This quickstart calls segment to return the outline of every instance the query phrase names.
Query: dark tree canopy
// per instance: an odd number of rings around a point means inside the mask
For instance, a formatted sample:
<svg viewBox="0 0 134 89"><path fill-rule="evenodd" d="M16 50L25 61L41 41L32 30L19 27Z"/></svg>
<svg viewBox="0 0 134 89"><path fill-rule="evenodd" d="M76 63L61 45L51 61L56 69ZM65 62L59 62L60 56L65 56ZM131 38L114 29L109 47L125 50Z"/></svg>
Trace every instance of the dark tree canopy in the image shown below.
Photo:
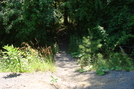
<svg viewBox="0 0 134 89"><path fill-rule="evenodd" d="M33 0L27 1L29 0L1 0L0 3L0 40L1 40L0 45L1 47L6 44L12 44L19 45L23 42L27 42L31 41L35 42L36 38L40 44L41 45L49 45L54 42L58 41L58 35L57 33L59 29L64 29L62 33L63 34L67 37L71 36L72 34L76 34L80 36L81 37L92 34L94 39L101 39L103 44L104 42L109 48L109 49L113 50L119 45L133 45L133 41L134 30L133 32L134 26L134 20L133 22L134 16L134 10L133 12L134 1L132 0L83 0L46 0L36 0L38 1ZM95 29L98 25L104 28L105 33L102 34L102 31ZM105 38L105 43L104 41Z"/></svg>

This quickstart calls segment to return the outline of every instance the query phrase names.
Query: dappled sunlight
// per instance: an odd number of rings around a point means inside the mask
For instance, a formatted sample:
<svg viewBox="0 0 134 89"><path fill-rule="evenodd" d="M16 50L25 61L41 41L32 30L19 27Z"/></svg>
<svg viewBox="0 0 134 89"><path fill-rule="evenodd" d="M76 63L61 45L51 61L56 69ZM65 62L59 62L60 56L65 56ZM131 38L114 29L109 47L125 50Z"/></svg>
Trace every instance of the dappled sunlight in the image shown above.
<svg viewBox="0 0 134 89"><path fill-rule="evenodd" d="M119 88L127 89L129 87L130 87L129 89L131 89L134 85L131 83L134 83L132 80L134 79L134 73L133 71L129 72L121 71L110 71L105 75L99 76L96 72L92 70L93 71L89 71L81 73L78 71L76 70L80 68L80 67L77 62L76 59L72 58L71 55L66 53L67 52L62 51L61 53L57 53L55 57L55 61L56 60L55 64L57 67L57 69L56 73L53 74L58 77L59 81L59 83L63 85L63 86L70 87L65 89L72 89L76 88L77 89L77 88L84 89L121 89ZM130 82L127 81L132 81ZM123 85L125 86L122 86Z"/></svg>
<svg viewBox="0 0 134 89"><path fill-rule="evenodd" d="M0 89L41 89L134 89L134 72L131 70L134 70L134 5L134 0L29 0L0 0L0 72L7 72L9 73L0 73Z"/></svg>

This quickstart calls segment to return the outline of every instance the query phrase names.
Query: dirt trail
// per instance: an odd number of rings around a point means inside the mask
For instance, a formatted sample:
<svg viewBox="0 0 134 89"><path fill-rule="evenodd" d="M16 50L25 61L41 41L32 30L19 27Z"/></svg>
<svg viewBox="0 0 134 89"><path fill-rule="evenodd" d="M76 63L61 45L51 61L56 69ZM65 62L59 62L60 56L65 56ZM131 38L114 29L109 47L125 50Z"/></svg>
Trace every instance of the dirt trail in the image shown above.
<svg viewBox="0 0 134 89"><path fill-rule="evenodd" d="M66 54L65 50L64 52L63 50L62 52L56 55L56 61L57 69L57 73L54 74L56 78L57 77L59 79L57 83L57 89L134 89L134 73L133 71L129 72L123 71L111 71L106 75L101 76L97 75L94 71L90 71L82 73L76 71L77 67L78 69L79 67L77 64L77 60L76 62L74 58L72 58L70 54Z"/></svg>
<svg viewBox="0 0 134 89"><path fill-rule="evenodd" d="M55 63L56 67L57 65L57 71L54 73L49 72L41 73L37 72L33 73L24 73L13 75L10 74L12 73L0 73L0 89L134 89L134 73L133 71L129 72L121 71L110 71L109 74L102 76L97 75L94 71L92 71L81 73L75 71L75 70L80 67L78 66L76 61L72 58L70 54L66 54L63 50L61 53L57 53L55 57L56 62ZM49 82L53 79L49 76L53 76L55 79L59 79L57 81L57 83L55 83Z"/></svg>
<svg viewBox="0 0 134 89"><path fill-rule="evenodd" d="M129 72L121 71L110 71L109 74L101 76L98 75L93 71L86 72L82 73L76 72L76 69L80 67L77 65L77 61L73 58L72 59L71 55L66 53L66 49L63 50L59 52L61 53L57 53L55 57L56 62L55 63L57 69L55 73L48 72L42 73L37 72L33 73L24 73L13 75L10 74L12 73L0 73L0 89L134 89L134 73L133 71ZM49 76L53 76L56 79L58 79L57 82L49 82L53 79Z"/></svg>
<svg viewBox="0 0 134 89"><path fill-rule="evenodd" d="M62 88L57 88L60 89L75 89L79 88L81 89L85 88L88 84L88 82L85 82L83 81L87 80L88 76L86 76L86 72L84 75L78 72L76 72L76 69L79 68L79 67L77 63L74 58L72 58L70 54L66 54L63 50L63 52L56 55L56 60L57 58L55 65L56 63L57 69L57 73L56 71L55 76L59 78L59 81L58 81L60 84Z"/></svg>

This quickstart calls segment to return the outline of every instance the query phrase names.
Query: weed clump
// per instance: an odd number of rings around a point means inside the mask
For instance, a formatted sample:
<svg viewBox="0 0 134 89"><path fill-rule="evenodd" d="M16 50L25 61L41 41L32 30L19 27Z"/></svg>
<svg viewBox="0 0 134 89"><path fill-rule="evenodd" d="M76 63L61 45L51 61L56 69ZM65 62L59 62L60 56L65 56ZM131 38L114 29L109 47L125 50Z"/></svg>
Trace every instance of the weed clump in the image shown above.
<svg viewBox="0 0 134 89"><path fill-rule="evenodd" d="M2 56L2 58L0 60L0 71L3 72L12 72L14 73L27 72L44 71L50 71L54 72L55 68L53 64L53 56L51 47L41 48L40 49L40 50L35 49L30 46L29 44L25 43L23 43L24 47L20 48L14 47L12 44L11 46L7 45L3 47L4 51L1 52Z"/></svg>

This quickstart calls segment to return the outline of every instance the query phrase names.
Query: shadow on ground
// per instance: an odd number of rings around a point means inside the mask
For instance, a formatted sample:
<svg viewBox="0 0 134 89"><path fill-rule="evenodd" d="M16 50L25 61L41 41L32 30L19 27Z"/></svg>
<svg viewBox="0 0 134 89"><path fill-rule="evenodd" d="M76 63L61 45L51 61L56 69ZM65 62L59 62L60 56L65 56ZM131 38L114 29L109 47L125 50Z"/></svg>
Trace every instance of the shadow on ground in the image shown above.
<svg viewBox="0 0 134 89"><path fill-rule="evenodd" d="M12 78L20 76L21 74L12 73L6 76L2 78L6 78L4 79L8 78Z"/></svg>
<svg viewBox="0 0 134 89"><path fill-rule="evenodd" d="M63 83L59 85L65 86L64 89L134 89L134 71L127 72L125 71L109 71L109 73L105 75L101 76L98 75L94 72L96 71L90 71L82 73L81 73L75 70L79 67L77 63L76 59L72 58L70 54L67 53L67 45L65 45L65 41L61 46L60 44L60 52L55 56L56 64L59 69L57 76L57 77L61 78L61 82ZM61 89L63 88L58 88Z"/></svg>
<svg viewBox="0 0 134 89"><path fill-rule="evenodd" d="M75 59L70 56L72 55L65 53L67 52L62 51L62 52L56 55L57 66L62 70L61 73L64 73L60 76L58 77L63 77L63 80L61 81L68 81L66 82L71 81L69 84L72 84L70 83L74 84L74 87L65 88L68 89L134 89L134 71L127 72L125 71L109 71L109 73L105 75L101 76L98 75L94 72L96 71L90 71L82 73L75 71L76 68L79 67L76 60ZM71 85L67 85L69 86Z"/></svg>
<svg viewBox="0 0 134 89"><path fill-rule="evenodd" d="M134 73L133 71L129 72L123 71L111 71L107 74L102 76L97 75L96 73L92 71L88 71L88 72L81 73L77 73L71 77L73 77L73 78L77 79L78 83L78 86L83 88L80 89L134 89Z"/></svg>

